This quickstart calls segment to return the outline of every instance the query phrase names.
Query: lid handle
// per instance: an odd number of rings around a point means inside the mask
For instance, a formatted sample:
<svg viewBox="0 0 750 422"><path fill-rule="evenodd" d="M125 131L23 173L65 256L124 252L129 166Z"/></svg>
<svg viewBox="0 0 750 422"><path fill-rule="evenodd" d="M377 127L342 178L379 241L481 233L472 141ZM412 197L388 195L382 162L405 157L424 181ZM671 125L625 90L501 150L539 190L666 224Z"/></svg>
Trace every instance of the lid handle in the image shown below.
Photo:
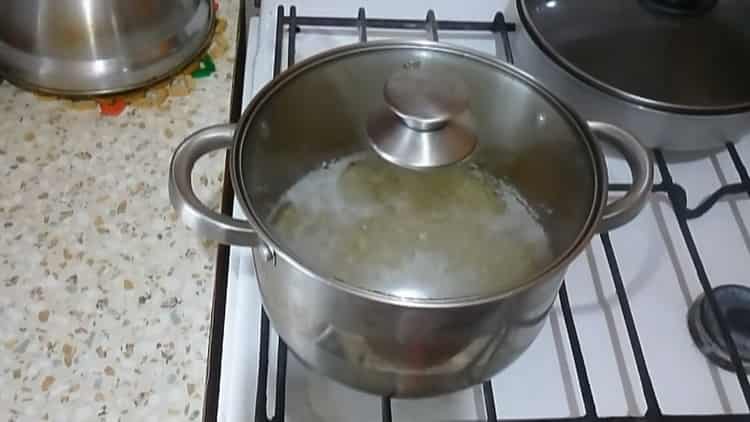
<svg viewBox="0 0 750 422"><path fill-rule="evenodd" d="M405 125L412 129L422 131L432 131L442 129L453 118L467 110L469 101L467 85L456 75L447 71L436 69L424 69L419 62L407 64L388 79L384 88L384 95L386 103L393 113L401 119Z"/></svg>
<svg viewBox="0 0 750 422"><path fill-rule="evenodd" d="M424 169L445 166L460 162L468 157L475 149L478 143L471 117L467 112L469 104L469 91L465 82L457 75L448 69L438 66L423 64L417 61L408 63L389 77L384 86L385 107L381 106L367 119L367 131L371 146L383 159L400 166L413 169Z"/></svg>

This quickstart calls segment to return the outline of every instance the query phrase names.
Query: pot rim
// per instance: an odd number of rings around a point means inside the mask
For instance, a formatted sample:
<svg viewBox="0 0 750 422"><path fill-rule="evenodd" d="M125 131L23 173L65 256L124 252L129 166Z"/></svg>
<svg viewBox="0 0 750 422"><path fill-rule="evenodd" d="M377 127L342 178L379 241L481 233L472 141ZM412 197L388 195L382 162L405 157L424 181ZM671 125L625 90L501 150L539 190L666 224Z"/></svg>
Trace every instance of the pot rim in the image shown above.
<svg viewBox="0 0 750 422"><path fill-rule="evenodd" d="M262 243L305 275L331 287L368 300L413 308L452 308L472 306L498 301L520 293L544 281L551 275L565 270L568 264L586 247L593 236L601 219L607 196L607 170L603 153L584 120L529 74L513 66L481 52L462 47L430 41L379 40L342 46L310 57L285 70L259 90L243 112L234 135L234 142L230 152L231 167L230 176L239 203L250 224L254 227ZM243 148L253 142L247 133L255 116L273 95L295 77L316 67L349 55L399 48L409 49L420 48L459 56L465 59L478 61L519 80L545 99L576 129L586 145L588 154L594 168L594 198L581 230L569 247L556 258L523 283L513 288L490 295L467 296L454 298L406 298L360 287L332 278L323 276L306 265L294 254L273 237L270 230L257 213L246 187L247 179L241 178Z"/></svg>
<svg viewBox="0 0 750 422"><path fill-rule="evenodd" d="M530 17L526 0L516 0L519 19L535 46L541 50L544 54L567 73L598 91L637 106L654 110L670 113L686 115L712 116L742 114L750 111L750 101L730 105L718 106L690 106L682 104L656 100L633 94L604 82L594 77L559 54L546 39Z"/></svg>

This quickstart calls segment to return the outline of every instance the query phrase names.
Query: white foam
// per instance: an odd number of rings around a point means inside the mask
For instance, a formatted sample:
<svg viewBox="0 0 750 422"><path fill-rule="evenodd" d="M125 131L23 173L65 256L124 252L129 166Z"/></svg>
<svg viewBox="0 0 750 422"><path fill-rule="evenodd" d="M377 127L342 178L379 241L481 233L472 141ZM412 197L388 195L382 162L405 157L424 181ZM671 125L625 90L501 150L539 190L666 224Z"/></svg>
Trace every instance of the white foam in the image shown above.
<svg viewBox="0 0 750 422"><path fill-rule="evenodd" d="M371 156L356 155L328 163L309 173L284 194L275 224L279 236L306 264L327 275L358 286L410 298L450 298L496 293L524 282L529 275L550 260L551 252L546 234L523 197L508 184L471 166L421 173L395 167Z"/></svg>

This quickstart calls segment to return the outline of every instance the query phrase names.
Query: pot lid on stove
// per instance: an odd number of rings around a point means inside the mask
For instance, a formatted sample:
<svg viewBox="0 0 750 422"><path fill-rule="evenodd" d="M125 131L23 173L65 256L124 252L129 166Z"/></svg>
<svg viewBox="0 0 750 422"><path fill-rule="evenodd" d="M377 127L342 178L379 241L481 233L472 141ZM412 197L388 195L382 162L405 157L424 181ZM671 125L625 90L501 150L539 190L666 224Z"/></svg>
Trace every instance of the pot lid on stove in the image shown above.
<svg viewBox="0 0 750 422"><path fill-rule="evenodd" d="M283 73L255 97L241 121L233 156L233 182L241 204L261 238L277 255L334 284L363 294L422 301L472 301L498 297L547 279L582 247L601 220L606 171L589 128L541 85L512 66L462 48L425 41L381 41L342 47L314 56Z"/></svg>
<svg viewBox="0 0 750 422"><path fill-rule="evenodd" d="M562 67L587 83L604 91L640 105L672 112L708 114L741 112L750 109L750 29L747 23L750 12L750 3L746 0L518 0L521 17L535 42Z"/></svg>

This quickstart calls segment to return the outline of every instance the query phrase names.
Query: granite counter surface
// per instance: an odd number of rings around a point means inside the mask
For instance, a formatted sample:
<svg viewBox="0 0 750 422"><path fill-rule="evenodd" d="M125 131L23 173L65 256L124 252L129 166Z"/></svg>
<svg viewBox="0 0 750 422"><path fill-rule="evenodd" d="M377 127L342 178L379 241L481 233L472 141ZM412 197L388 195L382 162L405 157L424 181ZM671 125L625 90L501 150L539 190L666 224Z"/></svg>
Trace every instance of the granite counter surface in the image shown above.
<svg viewBox="0 0 750 422"><path fill-rule="evenodd" d="M218 13L230 22L226 38L231 42L229 52L216 63L217 72L208 78L199 80L189 96L170 98L162 108L130 109L118 117L103 117L95 110L72 110L59 101L44 101L7 83L0 85L0 322L0 421L116 421L199 420L202 411L216 244L202 241L179 222L168 201L167 174L171 152L186 135L205 126L227 121L234 55L235 29L239 0L223 0ZM219 204L224 153L216 153L198 163L195 179L199 195L212 204Z"/></svg>

